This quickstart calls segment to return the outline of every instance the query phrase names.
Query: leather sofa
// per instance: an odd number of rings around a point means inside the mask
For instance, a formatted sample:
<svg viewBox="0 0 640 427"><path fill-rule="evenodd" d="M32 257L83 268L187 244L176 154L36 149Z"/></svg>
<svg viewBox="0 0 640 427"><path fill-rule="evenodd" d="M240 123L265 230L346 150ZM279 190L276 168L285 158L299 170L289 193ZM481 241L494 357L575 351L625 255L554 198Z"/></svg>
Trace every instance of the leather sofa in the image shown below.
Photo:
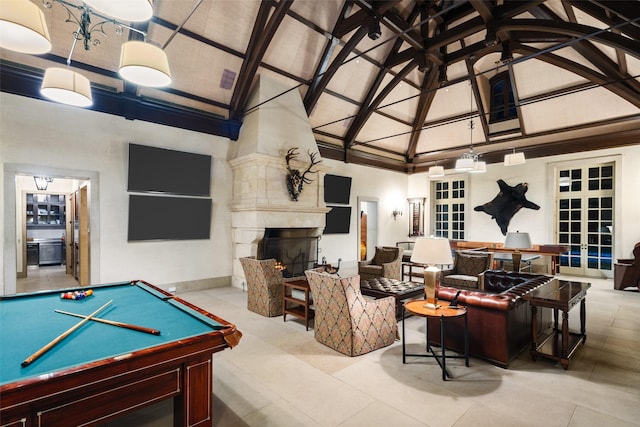
<svg viewBox="0 0 640 427"><path fill-rule="evenodd" d="M532 341L531 313L530 304L522 297L554 279L554 277L536 274L510 272L499 270L488 270L481 275L478 290L459 289L451 286L439 286L437 296L439 300L451 301L459 290L458 304L468 307L469 351L472 356L484 359L498 366L505 368L524 350L529 347ZM460 352L464 351L463 318L447 319L446 330L446 348ZM431 344L440 346L440 323L432 320L429 324L429 340ZM551 323L551 310L539 310L539 330L545 330Z"/></svg>

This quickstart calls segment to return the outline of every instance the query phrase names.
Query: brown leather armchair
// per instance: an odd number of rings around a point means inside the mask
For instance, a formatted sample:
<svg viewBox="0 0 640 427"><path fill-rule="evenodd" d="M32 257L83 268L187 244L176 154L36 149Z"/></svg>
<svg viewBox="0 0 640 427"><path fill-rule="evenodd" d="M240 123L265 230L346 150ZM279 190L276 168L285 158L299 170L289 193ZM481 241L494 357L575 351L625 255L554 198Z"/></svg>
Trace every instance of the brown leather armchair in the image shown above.
<svg viewBox="0 0 640 427"><path fill-rule="evenodd" d="M614 289L618 290L622 290L628 287L637 287L640 291L640 241L634 247L633 251L634 259L618 259L618 262L614 266Z"/></svg>

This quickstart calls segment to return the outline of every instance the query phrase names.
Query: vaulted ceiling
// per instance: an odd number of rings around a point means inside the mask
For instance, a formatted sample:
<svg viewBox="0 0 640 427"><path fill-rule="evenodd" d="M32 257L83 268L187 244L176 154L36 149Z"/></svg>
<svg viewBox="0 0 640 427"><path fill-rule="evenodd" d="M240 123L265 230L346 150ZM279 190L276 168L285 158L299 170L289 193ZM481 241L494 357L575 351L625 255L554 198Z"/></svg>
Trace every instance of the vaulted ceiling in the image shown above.
<svg viewBox="0 0 640 427"><path fill-rule="evenodd" d="M485 162L497 162L514 149L534 157L640 143L640 1L568 0L509 1L386 0L155 0L152 20L134 26L147 33L147 40L164 48L169 58L173 81L169 87L160 89L137 87L122 80L117 72L121 43L139 37L137 33L110 23L96 26L87 51L80 42L73 52L70 66L91 79L95 110L237 139L253 85L262 74L300 92L323 157L408 172L423 171L435 164L451 167L455 159L472 149ZM0 49L2 91L38 98L44 68L67 62L77 25L68 22L67 8L52 0L50 7L33 0L44 11L54 48L40 57ZM517 117L512 121L491 123L490 78L506 72L511 84ZM67 0L80 6L81 1Z"/></svg>

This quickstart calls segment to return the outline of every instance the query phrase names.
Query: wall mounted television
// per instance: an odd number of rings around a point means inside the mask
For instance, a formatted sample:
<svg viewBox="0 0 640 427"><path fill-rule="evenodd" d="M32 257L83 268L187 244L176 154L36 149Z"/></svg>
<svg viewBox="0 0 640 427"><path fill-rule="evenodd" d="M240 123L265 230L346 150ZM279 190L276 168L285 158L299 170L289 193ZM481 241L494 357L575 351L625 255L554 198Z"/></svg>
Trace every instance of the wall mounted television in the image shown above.
<svg viewBox="0 0 640 427"><path fill-rule="evenodd" d="M210 196L211 168L212 156L129 143L128 192L153 192L197 196Z"/></svg>
<svg viewBox="0 0 640 427"><path fill-rule="evenodd" d="M212 204L211 198L197 198L150 195L129 195L128 241L167 240L185 240L210 239Z"/></svg>
<svg viewBox="0 0 640 427"><path fill-rule="evenodd" d="M327 174L324 178L324 199L325 203L349 204L352 177L347 177Z"/></svg>
<svg viewBox="0 0 640 427"><path fill-rule="evenodd" d="M327 206L332 209L326 213L326 225L323 234L348 234L350 231L350 227L351 207L343 206Z"/></svg>

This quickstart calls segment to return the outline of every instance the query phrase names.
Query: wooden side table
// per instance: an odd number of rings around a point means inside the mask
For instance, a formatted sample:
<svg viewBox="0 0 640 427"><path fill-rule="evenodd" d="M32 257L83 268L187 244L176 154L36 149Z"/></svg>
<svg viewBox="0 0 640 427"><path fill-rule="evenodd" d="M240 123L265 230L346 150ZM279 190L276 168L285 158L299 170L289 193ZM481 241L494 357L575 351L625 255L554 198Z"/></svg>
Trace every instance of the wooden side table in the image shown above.
<svg viewBox="0 0 640 427"><path fill-rule="evenodd" d="M555 360L560 361L564 370L568 369L569 361L579 344L584 343L586 339L585 321L586 317L586 309L585 304L587 290L591 287L590 283L568 281L555 279L523 297L531 304L532 334L531 356L534 361L538 355ZM538 319L537 315L538 307L549 308L553 309L554 317L554 324L552 332L540 342L538 342ZM570 332L568 319L570 310L579 303L580 305L580 332ZM558 310L562 310L562 329L558 329Z"/></svg>
<svg viewBox="0 0 640 427"><path fill-rule="evenodd" d="M313 318L314 312L311 306L313 304L310 293L310 288L309 283L305 280L293 280L291 281L283 281L283 320L286 321L286 315L290 314L302 319L305 321L306 330L309 330L309 320ZM303 296L303 300L292 296L292 290L300 290Z"/></svg>
<svg viewBox="0 0 640 427"><path fill-rule="evenodd" d="M469 347L468 330L467 311L466 307L460 306L457 308L449 308L449 302L445 301L438 301L439 308L433 309L425 307L427 300L415 300L404 303L404 310L405 310L417 316L425 317L426 326L425 330L426 348L427 353L415 354L406 354L405 316L403 312L402 331L403 341L402 339L403 364L406 364L406 357L412 356L421 357L433 357L440 366L442 370L442 380L445 381L452 377L446 367L446 358L465 358L465 366L469 367ZM465 347L464 354L446 355L446 331L445 324L447 319L455 318L461 316L464 318L464 337ZM430 318L440 319L440 335L441 351L438 355L429 343L428 332L428 322Z"/></svg>

